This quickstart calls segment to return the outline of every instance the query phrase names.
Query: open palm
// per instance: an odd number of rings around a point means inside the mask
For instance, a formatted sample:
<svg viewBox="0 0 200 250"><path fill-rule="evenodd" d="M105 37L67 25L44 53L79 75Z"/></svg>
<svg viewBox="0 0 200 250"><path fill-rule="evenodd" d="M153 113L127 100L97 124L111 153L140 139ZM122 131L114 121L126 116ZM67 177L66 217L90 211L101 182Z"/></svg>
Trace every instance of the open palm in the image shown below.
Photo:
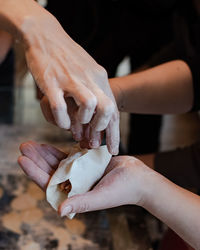
<svg viewBox="0 0 200 250"><path fill-rule="evenodd" d="M126 156L119 156L117 157L113 157L108 165L103 177L92 190L84 194L73 196L65 200L60 206L58 210L61 215L66 215L71 212L80 213L88 211L103 209L128 204L139 204L141 197L140 187L144 185L143 173L147 171L148 168L140 161L134 157ZM55 171L61 161L67 157L68 155L49 145L39 144L31 141L21 144L20 149L23 155L19 157L18 161L25 173L38 185L45 191L48 183L52 175ZM68 208L66 213L66 207Z"/></svg>

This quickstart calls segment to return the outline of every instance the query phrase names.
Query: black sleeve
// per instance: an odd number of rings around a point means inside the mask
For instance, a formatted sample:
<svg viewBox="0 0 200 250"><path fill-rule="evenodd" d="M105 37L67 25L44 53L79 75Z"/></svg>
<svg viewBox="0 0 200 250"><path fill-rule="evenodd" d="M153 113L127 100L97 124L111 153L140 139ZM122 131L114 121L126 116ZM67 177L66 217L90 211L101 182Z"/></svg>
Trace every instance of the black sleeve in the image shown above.
<svg viewBox="0 0 200 250"><path fill-rule="evenodd" d="M180 149L179 149L172 151L158 153L155 157L154 166L155 164L155 170L166 177L167 178L178 185L183 187L184 188L195 188L200 189L200 142L199 142L197 143L196 143L191 146Z"/></svg>

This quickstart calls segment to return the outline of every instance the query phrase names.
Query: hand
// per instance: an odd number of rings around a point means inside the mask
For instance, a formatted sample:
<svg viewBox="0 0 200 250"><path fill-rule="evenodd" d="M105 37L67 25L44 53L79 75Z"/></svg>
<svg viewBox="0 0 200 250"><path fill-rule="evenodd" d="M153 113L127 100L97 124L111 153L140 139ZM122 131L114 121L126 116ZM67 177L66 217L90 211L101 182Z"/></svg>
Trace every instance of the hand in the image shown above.
<svg viewBox="0 0 200 250"><path fill-rule="evenodd" d="M80 146L83 148L98 148L101 144L104 132L98 132L93 128L92 127L90 123L88 124L83 125L79 122L77 121L77 117L78 107L74 101L73 99L68 97L69 98L65 98L65 99L68 109L69 116L71 121L71 125L70 129L75 140L80 142ZM47 100L46 96L42 96L41 102L40 101L41 107L41 108L46 119L46 120L55 125L56 125L56 122L52 113L51 110L48 99ZM109 146L109 133L107 133L107 138L108 148ZM37 90L38 96L40 96L41 98L41 92ZM107 132L109 128L108 126L107 130ZM112 152L110 148L110 152L114 153Z"/></svg>
<svg viewBox="0 0 200 250"><path fill-rule="evenodd" d="M91 147L98 147L100 144L101 131L106 130L106 140L109 152L112 154L118 154L119 138L119 115L116 103L109 84L107 74L104 68L99 65L88 55L86 51L73 41L67 34L55 18L51 14L44 10L40 10L41 16L36 19L29 16L22 26L25 44L25 53L28 66L38 86L44 95L41 101L41 106L46 119L56 124L62 128L69 129L70 127L75 138L80 141L86 138L85 133L83 128L83 124L89 124L88 128L89 132L89 141ZM70 106L67 106L66 98L72 98L76 106L76 112L70 115Z"/></svg>
<svg viewBox="0 0 200 250"><path fill-rule="evenodd" d="M145 202L145 194L147 193L146 176L153 171L136 158L128 156L119 156L112 158L105 172L103 177L94 188L90 191L84 194L78 195L73 196L66 200L60 205L58 210L61 216L65 216L71 213L81 213L98 210L111 208L123 205L136 205L143 206Z"/></svg>
<svg viewBox="0 0 200 250"><path fill-rule="evenodd" d="M123 205L128 204L133 204L142 205L145 191L146 183L145 178L148 173L152 171L140 161L133 157L127 156L113 157L105 172L104 176L92 190L84 194L71 197L62 203L59 208L59 213L63 216L70 212L80 213ZM18 162L26 174L45 191L50 178L61 160L68 156L64 153L59 151L51 146L42 145L32 142L23 143L20 148L23 156L19 157Z"/></svg>
<svg viewBox="0 0 200 250"><path fill-rule="evenodd" d="M53 173L54 173L58 166L61 160L65 159L67 156L67 154L49 145L43 144L38 144L34 142L30 141L29 142L23 143L20 147L20 149L22 154L23 155L18 158L18 161L23 170L27 175L27 176L35 182L41 189L45 191L48 183Z"/></svg>

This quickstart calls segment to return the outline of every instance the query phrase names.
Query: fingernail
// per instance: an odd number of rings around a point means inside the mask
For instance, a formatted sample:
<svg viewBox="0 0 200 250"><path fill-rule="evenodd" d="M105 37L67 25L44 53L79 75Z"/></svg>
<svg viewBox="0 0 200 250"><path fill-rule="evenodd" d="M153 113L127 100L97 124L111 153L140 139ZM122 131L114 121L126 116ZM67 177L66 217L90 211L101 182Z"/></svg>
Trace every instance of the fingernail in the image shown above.
<svg viewBox="0 0 200 250"><path fill-rule="evenodd" d="M78 142L82 140L82 135L80 134L76 134L74 137L77 142L78 140Z"/></svg>
<svg viewBox="0 0 200 250"><path fill-rule="evenodd" d="M90 142L90 146L93 148L98 148L100 144L99 143L97 140L91 140Z"/></svg>
<svg viewBox="0 0 200 250"><path fill-rule="evenodd" d="M61 217L65 216L72 212L72 207L73 206L69 205L68 206L64 208L61 212Z"/></svg>
<svg viewBox="0 0 200 250"><path fill-rule="evenodd" d="M111 153L113 155L118 155L119 151L118 147L113 149L112 148Z"/></svg>

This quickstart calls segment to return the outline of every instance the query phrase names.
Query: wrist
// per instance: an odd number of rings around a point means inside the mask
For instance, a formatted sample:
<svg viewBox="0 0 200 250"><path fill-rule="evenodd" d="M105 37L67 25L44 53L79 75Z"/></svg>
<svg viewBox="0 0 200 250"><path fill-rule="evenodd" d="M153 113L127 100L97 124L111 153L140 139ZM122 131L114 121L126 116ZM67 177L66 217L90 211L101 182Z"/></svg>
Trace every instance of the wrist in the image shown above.
<svg viewBox="0 0 200 250"><path fill-rule="evenodd" d="M117 78L111 78L113 79L109 79L110 86L112 91L115 98L116 104L117 104L118 110L123 112L123 106L124 108L123 101L123 92L121 88L119 83L119 79Z"/></svg>
<svg viewBox="0 0 200 250"><path fill-rule="evenodd" d="M137 158L129 156L130 157L126 157L127 168L129 179L128 183L129 183L126 188L129 193L130 203L127 204L129 204L141 206L141 207L146 208L147 203L149 202L154 194L154 192L153 188L155 184L155 177L158 173L156 172L150 168Z"/></svg>
<svg viewBox="0 0 200 250"><path fill-rule="evenodd" d="M0 12L0 27L10 33L15 39L21 41L19 42L25 43L30 39L28 38L32 35L32 31L36 33L35 29L36 25L42 21L40 20L44 20L48 17L47 13L50 15L44 8L39 5L36 1L32 0L0 0L1 9Z"/></svg>
<svg viewBox="0 0 200 250"><path fill-rule="evenodd" d="M153 212L155 205L157 202L161 202L162 204L162 201L158 201L159 199L159 194L162 189L165 182L166 182L166 178L155 171L153 170L150 171L152 172L148 175L147 175L144 177L145 181L145 185L143 191L142 201L140 205L145 209L149 211L149 212ZM163 199L165 198L163 197L162 197Z"/></svg>
<svg viewBox="0 0 200 250"><path fill-rule="evenodd" d="M137 205L141 206L142 207L147 210L151 207L154 202L154 199L156 199L156 192L157 190L158 192L161 181L161 179L165 177L163 177L155 171L151 169L148 167L146 167L145 172L144 170L141 177L142 185L141 184L139 188L140 188L140 199Z"/></svg>

